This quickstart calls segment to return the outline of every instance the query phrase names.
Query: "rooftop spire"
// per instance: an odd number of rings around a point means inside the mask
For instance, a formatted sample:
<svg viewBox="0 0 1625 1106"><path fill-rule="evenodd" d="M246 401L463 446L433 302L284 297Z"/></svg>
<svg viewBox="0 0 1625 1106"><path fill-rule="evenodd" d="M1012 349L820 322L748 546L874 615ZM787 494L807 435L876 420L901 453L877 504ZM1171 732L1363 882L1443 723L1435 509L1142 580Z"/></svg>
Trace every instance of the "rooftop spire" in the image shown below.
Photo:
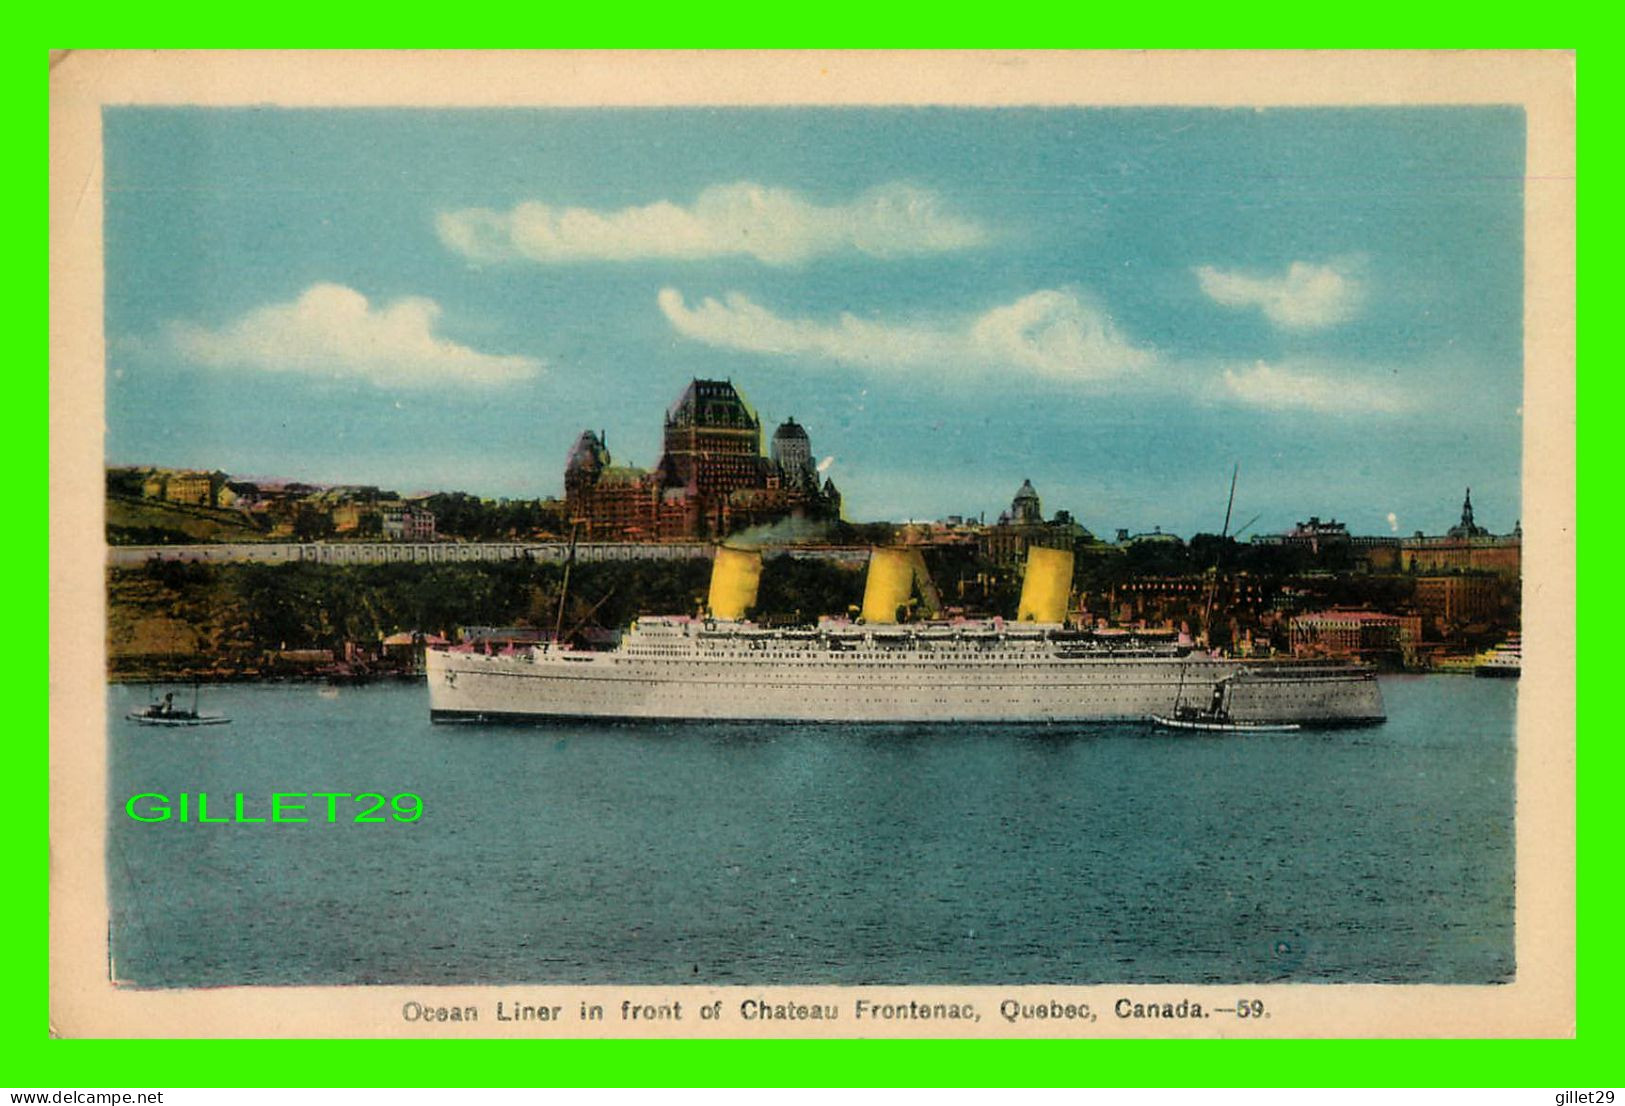
<svg viewBox="0 0 1625 1106"><path fill-rule="evenodd" d="M1489 532L1476 524L1471 499L1471 489L1467 488L1464 498L1460 522L1447 531L1447 536L1454 538L1477 538L1489 536Z"/></svg>

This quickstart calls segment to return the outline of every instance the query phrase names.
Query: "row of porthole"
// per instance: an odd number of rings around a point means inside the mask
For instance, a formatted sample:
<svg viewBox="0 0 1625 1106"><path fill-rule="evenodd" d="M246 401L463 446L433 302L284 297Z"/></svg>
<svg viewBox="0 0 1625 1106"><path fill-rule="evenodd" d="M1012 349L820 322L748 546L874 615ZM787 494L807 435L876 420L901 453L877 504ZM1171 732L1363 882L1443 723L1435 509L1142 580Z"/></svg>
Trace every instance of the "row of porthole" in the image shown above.
<svg viewBox="0 0 1625 1106"><path fill-rule="evenodd" d="M982 666L968 665L919 663L896 669L904 671L973 671ZM1072 678L1077 674L1067 668L1039 663L1011 663L1007 662L1002 669L1053 669L1055 677ZM1132 674L1109 672L1095 673L1095 678L1088 686L1101 682L1116 682L1133 679ZM719 662L711 659L677 662L685 666L719 668ZM804 669L833 669L843 667L838 664L823 662L806 662L799 666ZM720 667L721 674L732 675L741 671L736 666ZM613 664L638 664L637 659L615 658ZM1164 686L1168 681L1158 681L1147 686ZM669 671L671 665L662 662L661 669ZM1199 686L1194 680L1191 686Z"/></svg>
<svg viewBox="0 0 1625 1106"><path fill-rule="evenodd" d="M1095 673L1088 681L1076 682L1077 673L1057 668L1043 686L1088 689L1107 684L1127 683L1132 686L1165 689L1174 685L1170 681L1137 679L1133 673ZM685 661L677 663L688 669L701 669L722 677L741 678L750 676L752 669L720 664L714 661ZM937 671L976 673L975 666L935 665L920 665L893 668L890 672L900 675L912 672ZM647 673L644 678L657 682L673 678L668 675L675 665L663 661L656 670ZM799 667L805 671L820 670L840 670L843 666L835 664L808 664ZM637 667L639 662L622 658L612 658L609 663ZM582 662L597 658L561 656L556 660ZM501 659L474 654L479 660L488 663ZM1201 681L1188 681L1186 686L1192 688L1205 686ZM1006 667L1037 668L1052 667L1043 665L1019 665ZM1309 692L1294 692L1300 697L1313 694Z"/></svg>

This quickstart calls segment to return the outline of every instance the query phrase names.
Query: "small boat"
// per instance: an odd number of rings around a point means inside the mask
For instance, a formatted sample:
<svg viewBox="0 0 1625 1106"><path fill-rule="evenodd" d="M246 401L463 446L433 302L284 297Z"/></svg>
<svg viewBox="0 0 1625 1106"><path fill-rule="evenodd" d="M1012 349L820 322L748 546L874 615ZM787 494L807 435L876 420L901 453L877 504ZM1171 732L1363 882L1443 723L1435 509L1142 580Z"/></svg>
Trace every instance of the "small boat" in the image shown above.
<svg viewBox="0 0 1625 1106"><path fill-rule="evenodd" d="M229 723L229 718L216 712L202 712L197 709L197 695L194 687L194 701L191 709L175 706L173 693L166 693L162 701L151 703L145 708L128 712L125 717L141 725L178 727L215 725Z"/></svg>
<svg viewBox="0 0 1625 1106"><path fill-rule="evenodd" d="M1294 722L1240 721L1233 719L1229 710L1230 698L1236 676L1232 675L1219 680L1213 685L1209 704L1205 709L1180 702L1184 695L1183 672L1180 687L1173 711L1166 715L1151 714L1150 720L1157 725L1167 728L1187 731L1245 733L1298 731L1302 724Z"/></svg>
<svg viewBox="0 0 1625 1106"><path fill-rule="evenodd" d="M1515 677L1521 674L1521 641L1519 633L1509 634L1508 639L1475 659L1473 670L1475 676L1486 677Z"/></svg>
<svg viewBox="0 0 1625 1106"><path fill-rule="evenodd" d="M1188 715L1183 714L1173 716L1151 715L1151 721L1162 727L1189 731L1242 733L1287 732L1301 730L1301 724L1290 722L1257 722L1235 721L1223 715L1212 715L1192 712Z"/></svg>

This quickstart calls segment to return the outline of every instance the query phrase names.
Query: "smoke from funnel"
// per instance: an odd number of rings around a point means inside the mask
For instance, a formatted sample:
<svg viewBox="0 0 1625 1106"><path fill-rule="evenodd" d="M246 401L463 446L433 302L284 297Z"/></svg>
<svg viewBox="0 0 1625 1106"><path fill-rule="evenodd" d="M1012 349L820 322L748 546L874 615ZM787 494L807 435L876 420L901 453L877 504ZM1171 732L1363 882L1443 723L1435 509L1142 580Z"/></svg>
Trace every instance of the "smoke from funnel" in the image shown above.
<svg viewBox="0 0 1625 1106"><path fill-rule="evenodd" d="M828 538L833 526L829 521L818 521L791 517L773 523L754 526L730 535L727 539L728 546L752 548L764 545L783 544L824 540Z"/></svg>

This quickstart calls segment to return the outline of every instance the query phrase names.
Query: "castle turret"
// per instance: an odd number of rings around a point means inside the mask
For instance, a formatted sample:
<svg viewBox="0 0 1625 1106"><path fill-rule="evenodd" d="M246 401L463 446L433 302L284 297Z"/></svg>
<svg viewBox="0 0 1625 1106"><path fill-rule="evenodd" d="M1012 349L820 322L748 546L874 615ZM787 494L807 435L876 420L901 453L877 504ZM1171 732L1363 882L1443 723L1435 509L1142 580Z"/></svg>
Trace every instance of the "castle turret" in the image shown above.
<svg viewBox="0 0 1625 1106"><path fill-rule="evenodd" d="M598 476L611 465L611 457L599 434L589 430L584 430L573 445L567 458L565 480L567 490L575 486L589 486L596 483Z"/></svg>
<svg viewBox="0 0 1625 1106"><path fill-rule="evenodd" d="M816 471L812 459L810 439L805 429L792 417L779 426L773 436L770 448L771 458L787 481L800 484L811 484L816 489Z"/></svg>
<svg viewBox="0 0 1625 1106"><path fill-rule="evenodd" d="M725 496L735 488L753 486L757 480L761 438L760 423L732 382L694 379L667 412L664 431L664 454L669 461L674 483L690 487L704 496Z"/></svg>
<svg viewBox="0 0 1625 1106"><path fill-rule="evenodd" d="M612 465L603 432L583 431L570 451L564 480L570 519L585 521L589 535L617 540L663 540L725 534L790 518L828 520L839 517L839 498L830 484L822 490L807 431L792 418L777 428L769 455L763 456L761 423L737 387L727 380L692 379L665 414L661 454L652 471Z"/></svg>

